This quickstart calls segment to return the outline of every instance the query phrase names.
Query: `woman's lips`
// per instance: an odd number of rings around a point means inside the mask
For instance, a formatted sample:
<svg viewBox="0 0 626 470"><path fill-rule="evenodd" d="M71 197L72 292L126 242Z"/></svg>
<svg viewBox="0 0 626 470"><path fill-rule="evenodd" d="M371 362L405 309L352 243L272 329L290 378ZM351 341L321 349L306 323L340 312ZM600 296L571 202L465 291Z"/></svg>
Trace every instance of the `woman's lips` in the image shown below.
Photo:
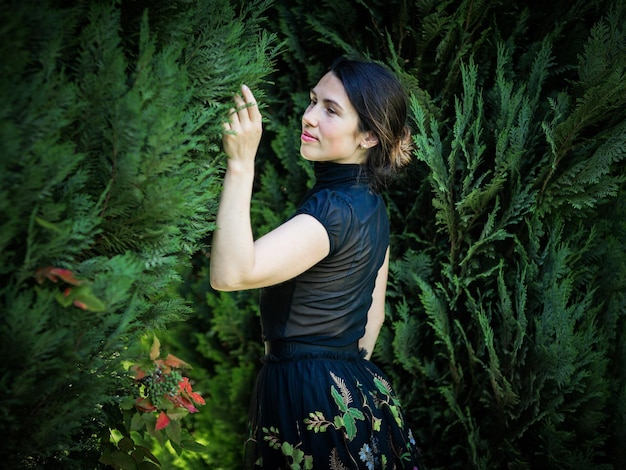
<svg viewBox="0 0 626 470"><path fill-rule="evenodd" d="M317 138L306 132L303 132L301 135L301 140L304 142L314 142L318 140Z"/></svg>

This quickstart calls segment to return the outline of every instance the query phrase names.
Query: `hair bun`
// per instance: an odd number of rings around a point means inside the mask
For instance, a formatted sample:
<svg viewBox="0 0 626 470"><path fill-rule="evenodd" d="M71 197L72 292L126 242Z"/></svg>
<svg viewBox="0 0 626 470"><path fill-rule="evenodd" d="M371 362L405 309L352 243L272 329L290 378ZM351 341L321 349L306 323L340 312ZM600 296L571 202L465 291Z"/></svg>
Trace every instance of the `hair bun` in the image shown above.
<svg viewBox="0 0 626 470"><path fill-rule="evenodd" d="M407 125L405 125L401 137L396 142L390 153L390 164L393 170L397 170L406 166L411 162L414 145L410 129Z"/></svg>

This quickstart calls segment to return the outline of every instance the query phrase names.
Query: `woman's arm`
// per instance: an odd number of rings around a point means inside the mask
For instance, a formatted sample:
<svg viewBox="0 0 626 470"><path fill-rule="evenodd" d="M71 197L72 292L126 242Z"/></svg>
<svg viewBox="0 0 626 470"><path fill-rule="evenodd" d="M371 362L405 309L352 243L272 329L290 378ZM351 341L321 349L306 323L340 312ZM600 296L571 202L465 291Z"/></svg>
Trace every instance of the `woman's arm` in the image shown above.
<svg viewBox="0 0 626 470"><path fill-rule="evenodd" d="M237 95L233 98L237 109L231 110L230 121L224 125L223 145L228 158L222 193L216 220L217 228L213 236L210 264L211 285L217 290L240 290L273 285L295 277L321 260L329 253L330 245L326 230L320 222L308 215L299 215L254 242L250 218L250 203L254 178L254 163L262 132L262 117L252 93L247 87L242 86L242 96Z"/></svg>
<svg viewBox="0 0 626 470"><path fill-rule="evenodd" d="M370 360L377 339L385 317L385 306L386 286L388 277L389 255L389 248L387 248L385 259L381 267L378 272L372 297L372 303L368 313L367 323L364 336L359 341L359 348L365 349L366 353L366 359Z"/></svg>

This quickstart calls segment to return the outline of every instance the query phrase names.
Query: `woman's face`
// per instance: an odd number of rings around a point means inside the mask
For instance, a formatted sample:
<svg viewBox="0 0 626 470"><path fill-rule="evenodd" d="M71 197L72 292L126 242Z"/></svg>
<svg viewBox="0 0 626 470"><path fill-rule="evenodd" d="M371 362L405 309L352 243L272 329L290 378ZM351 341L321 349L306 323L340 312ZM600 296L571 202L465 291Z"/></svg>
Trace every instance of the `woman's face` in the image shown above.
<svg viewBox="0 0 626 470"><path fill-rule="evenodd" d="M326 161L340 163L362 163L366 156L366 148L360 148L360 144L367 145L368 132L358 132L358 116L349 99L342 83L333 73L329 72L321 78L310 94L311 101L304 113L302 118L301 155L306 159L312 161Z"/></svg>

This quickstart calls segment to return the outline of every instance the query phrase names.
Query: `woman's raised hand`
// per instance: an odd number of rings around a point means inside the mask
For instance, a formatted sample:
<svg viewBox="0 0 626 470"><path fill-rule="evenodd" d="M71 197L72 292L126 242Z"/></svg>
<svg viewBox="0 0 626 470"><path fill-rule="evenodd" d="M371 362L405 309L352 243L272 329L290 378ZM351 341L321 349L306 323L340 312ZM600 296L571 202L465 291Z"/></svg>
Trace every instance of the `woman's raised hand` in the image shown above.
<svg viewBox="0 0 626 470"><path fill-rule="evenodd" d="M241 88L241 95L237 94L233 97L235 108L230 108L229 121L223 124L224 131L223 136L223 142L224 150L231 162L253 163L255 158L262 134L262 117L253 94L247 86L243 85Z"/></svg>

